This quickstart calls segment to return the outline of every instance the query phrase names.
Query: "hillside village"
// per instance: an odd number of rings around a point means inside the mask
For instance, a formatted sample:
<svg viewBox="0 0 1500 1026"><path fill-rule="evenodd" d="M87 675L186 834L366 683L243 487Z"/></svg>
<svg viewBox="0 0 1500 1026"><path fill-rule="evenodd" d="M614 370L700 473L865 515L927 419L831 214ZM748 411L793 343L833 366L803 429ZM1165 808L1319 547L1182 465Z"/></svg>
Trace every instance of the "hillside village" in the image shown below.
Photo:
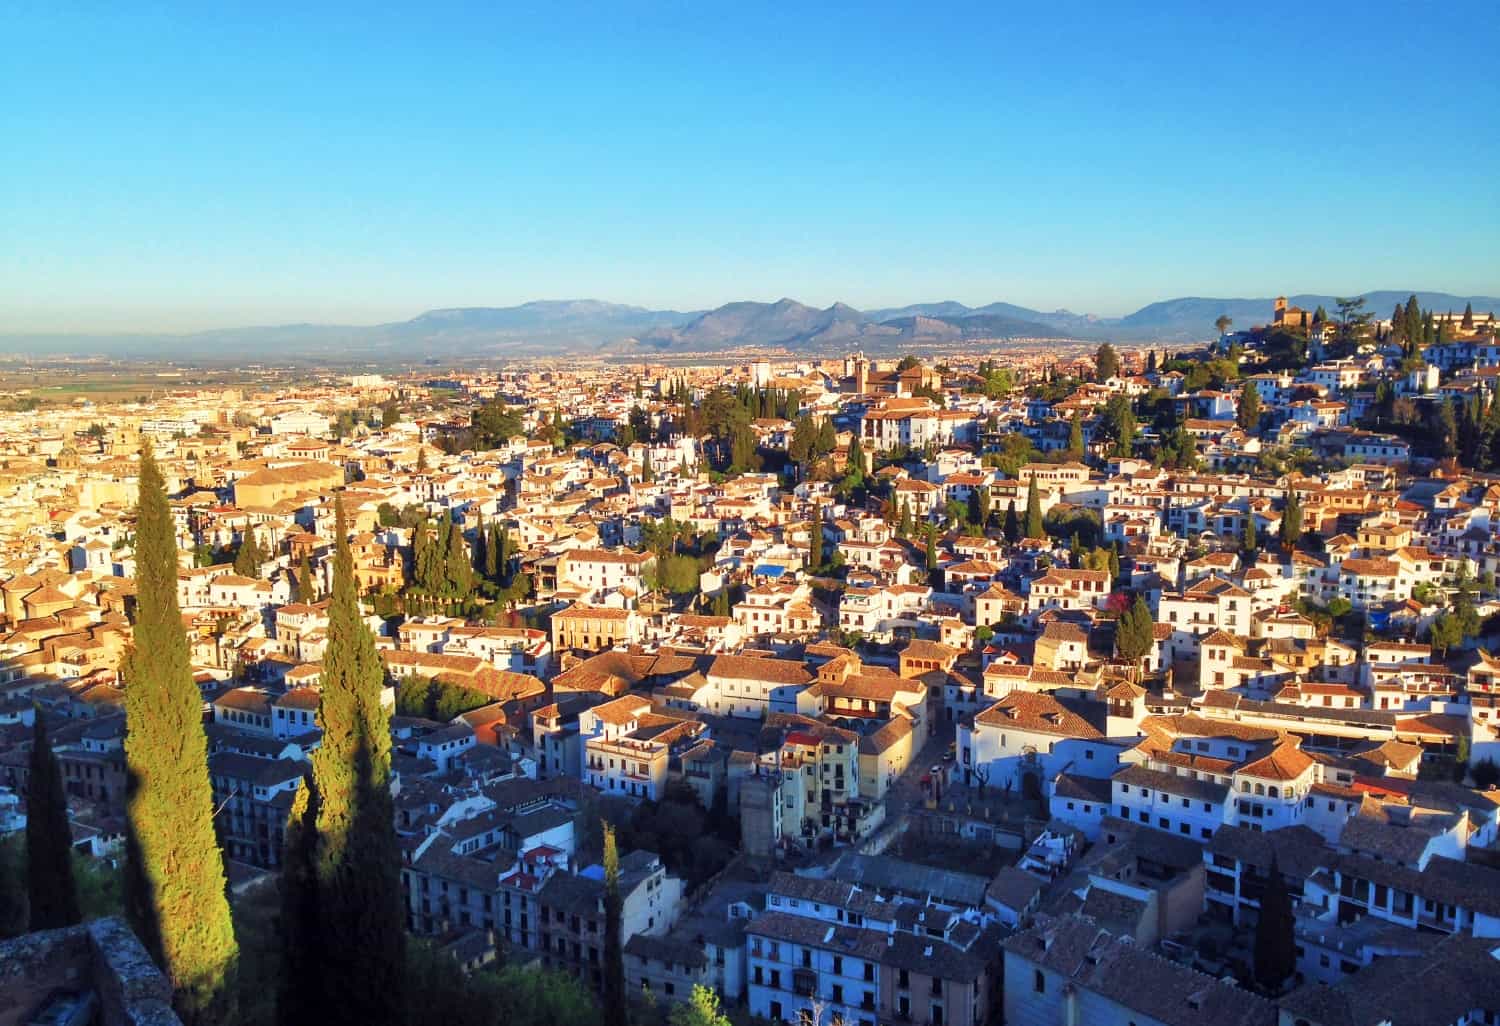
<svg viewBox="0 0 1500 1026"><path fill-rule="evenodd" d="M1067 1022L1343 1026L1496 1021L1500 981L1500 331L1492 311L1423 311L1414 300L1386 314L1351 298L1332 311L1277 304L1253 327L1220 320L1216 342L1188 349L965 351L890 359L765 359L732 366L580 362L310 380L296 388L180 388L135 403L46 405L0 396L0 836L24 828L33 721L44 716L65 784L75 847L106 865L121 857L126 801L122 662L132 644L139 451L149 442L166 475L179 550L178 601L203 704L219 837L240 898L276 879L293 803L321 737L318 713L340 495L363 609L385 667L406 926L472 968L496 962L556 968L601 987L602 818L620 834L625 977L662 1010L707 985L739 1014L784 1022L941 1026Z"/></svg>

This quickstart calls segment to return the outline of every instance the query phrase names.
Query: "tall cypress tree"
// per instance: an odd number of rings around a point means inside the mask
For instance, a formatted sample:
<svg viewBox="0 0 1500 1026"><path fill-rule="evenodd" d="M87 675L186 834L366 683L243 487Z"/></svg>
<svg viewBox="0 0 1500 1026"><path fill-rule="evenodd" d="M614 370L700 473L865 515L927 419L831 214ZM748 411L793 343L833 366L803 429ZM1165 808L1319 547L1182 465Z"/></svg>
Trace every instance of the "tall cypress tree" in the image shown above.
<svg viewBox="0 0 1500 1026"><path fill-rule="evenodd" d="M478 511L475 532L475 540L472 547L474 573L483 578L486 572L488 544L489 538L482 511Z"/></svg>
<svg viewBox="0 0 1500 1026"><path fill-rule="evenodd" d="M464 538L462 529L455 523L450 523L447 536L447 549L444 564L444 583L447 594L454 598L463 599L469 596L473 589L472 558Z"/></svg>
<svg viewBox="0 0 1500 1026"><path fill-rule="evenodd" d="M823 534L820 520L810 521L808 527L810 548L809 555L809 569L823 566L824 556Z"/></svg>
<svg viewBox="0 0 1500 1026"><path fill-rule="evenodd" d="M506 536L500 523L496 522L490 526L490 537L486 547L486 555L485 574L488 579L498 585L502 583L502 577L506 561Z"/></svg>
<svg viewBox="0 0 1500 1026"><path fill-rule="evenodd" d="M254 578L259 576L261 565L264 561L253 527L247 526L244 535L243 539L234 559L234 570L237 575Z"/></svg>
<svg viewBox="0 0 1500 1026"><path fill-rule="evenodd" d="M604 827L605 917L604 957L602 986L603 1026L627 1026L627 1004L621 933L622 929L623 898L620 892L618 851L614 827L606 823Z"/></svg>
<svg viewBox="0 0 1500 1026"><path fill-rule="evenodd" d="M309 555L304 551L300 563L300 568L298 576L298 601L306 603L312 603L318 600L318 586L312 570Z"/></svg>
<svg viewBox="0 0 1500 1026"><path fill-rule="evenodd" d="M178 553L164 480L148 443L141 455L136 543L137 599L133 645L125 665L126 760L128 776L127 911L136 932L173 983L178 1014L189 1024L224 1021L232 994L232 978L238 953L226 895L224 865L215 835L200 691L194 681L177 598Z"/></svg>
<svg viewBox="0 0 1500 1026"><path fill-rule="evenodd" d="M42 709L36 706L33 711L32 748L29 761L28 807L26 829L27 876L29 907L29 929L35 931L64 927L80 922L81 914L71 860L72 845L65 791L57 762L51 746Z"/></svg>
<svg viewBox="0 0 1500 1026"><path fill-rule="evenodd" d="M1280 535L1284 546L1289 549L1294 549L1302 534L1302 511L1299 498L1294 488L1289 487L1281 524Z"/></svg>
<svg viewBox="0 0 1500 1026"><path fill-rule="evenodd" d="M276 1001L276 1026L312 1026L322 1020L321 1002L320 939L316 862L318 804L312 780L308 775L293 800L285 830L280 883L280 968Z"/></svg>
<svg viewBox="0 0 1500 1026"><path fill-rule="evenodd" d="M1015 500L1011 499L1008 504L1003 523L1002 532L1006 541L1012 543L1019 541L1021 534L1021 530Z"/></svg>
<svg viewBox="0 0 1500 1026"><path fill-rule="evenodd" d="M390 785L391 744L388 713L381 700L385 672L373 638L361 615L341 499L336 500L336 552L319 715L323 743L312 757L314 784L318 798L316 863L320 972L320 1023L324 1026L362 1026L399 1022L403 1009L404 933L400 881L400 855L395 833Z"/></svg>
<svg viewBox="0 0 1500 1026"><path fill-rule="evenodd" d="M1025 534L1028 539L1039 539L1045 537L1044 521L1040 506L1039 486L1036 477L1032 476L1029 486L1025 519Z"/></svg>

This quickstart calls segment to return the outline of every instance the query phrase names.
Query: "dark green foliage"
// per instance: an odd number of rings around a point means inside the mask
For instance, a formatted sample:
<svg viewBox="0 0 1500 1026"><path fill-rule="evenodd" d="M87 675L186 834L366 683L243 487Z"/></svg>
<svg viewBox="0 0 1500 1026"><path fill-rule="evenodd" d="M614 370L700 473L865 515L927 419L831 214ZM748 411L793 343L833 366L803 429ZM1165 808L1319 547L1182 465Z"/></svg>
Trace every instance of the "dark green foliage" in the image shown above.
<svg viewBox="0 0 1500 1026"><path fill-rule="evenodd" d="M304 552L300 562L300 567L296 579L298 600L305 603L317 602L320 596L316 579L312 570L308 555Z"/></svg>
<svg viewBox="0 0 1500 1026"><path fill-rule="evenodd" d="M1006 541L1012 543L1019 541L1021 534L1021 530L1015 501L1013 499L1008 502L1002 529L1002 533Z"/></svg>
<svg viewBox="0 0 1500 1026"><path fill-rule="evenodd" d="M1281 539L1287 548L1294 548L1302 535L1302 510L1300 500L1294 489L1289 487L1280 530Z"/></svg>
<svg viewBox="0 0 1500 1026"><path fill-rule="evenodd" d="M1274 854L1261 898L1259 917L1256 927L1253 952L1255 981L1266 991L1275 993L1295 970L1296 960L1294 929L1294 916L1291 898Z"/></svg>
<svg viewBox="0 0 1500 1026"><path fill-rule="evenodd" d="M1258 427L1261 415L1261 402L1256 383L1248 380L1243 387L1236 419L1239 427L1247 431L1253 431Z"/></svg>
<svg viewBox="0 0 1500 1026"><path fill-rule="evenodd" d="M225 1002L238 954L226 895L224 868L212 821L213 808L202 719L202 697L194 680L177 599L177 546L163 478L148 445L142 452L136 539L137 598L133 645L125 662L126 762L129 775L127 909L131 925L173 982L176 1007L186 1023L214 1022L226 1018Z"/></svg>
<svg viewBox="0 0 1500 1026"><path fill-rule="evenodd" d="M1056 503L1043 518L1043 534L1062 540L1077 537L1081 545L1090 548L1098 544L1102 536L1102 516L1096 509L1070 503Z"/></svg>
<svg viewBox="0 0 1500 1026"><path fill-rule="evenodd" d="M1117 377L1120 372L1120 363L1117 353L1109 343L1103 343L1097 350L1095 359L1096 365L1096 378L1100 381L1105 381L1113 377Z"/></svg>
<svg viewBox="0 0 1500 1026"><path fill-rule="evenodd" d="M509 408L503 400L497 398L473 410L471 417L472 440L474 448L482 450L494 449L503 445L512 437L523 433L521 416Z"/></svg>
<svg viewBox="0 0 1500 1026"><path fill-rule="evenodd" d="M495 700L483 692L447 681L441 681L418 675L413 675L402 680L396 688L396 715L423 718L446 722L458 716L491 703Z"/></svg>
<svg viewBox="0 0 1500 1026"><path fill-rule="evenodd" d="M108 916L120 916L123 911L123 871L112 863L83 854L75 849L68 855L82 921ZM26 933L30 928L27 896L28 864L24 832L20 831L0 837L0 940Z"/></svg>
<svg viewBox="0 0 1500 1026"><path fill-rule="evenodd" d="M605 824L603 840L603 861L605 873L605 930L602 977L603 1026L627 1026L627 993L623 956L622 918L623 912L623 900L619 883L619 856L614 827Z"/></svg>
<svg viewBox="0 0 1500 1026"><path fill-rule="evenodd" d="M391 743L388 713L380 702L385 673L371 633L361 617L341 498L336 501L336 548L327 648L324 656L319 720L323 742L312 758L314 783L318 797L316 866L320 956L319 1021L324 1026L341 1023L357 1026L398 1021L402 1002L404 939L399 849L396 838L390 784Z"/></svg>
<svg viewBox="0 0 1500 1026"><path fill-rule="evenodd" d="M1119 455L1130 455L1137 430L1137 423L1131 403L1128 397L1118 394L1113 396L1106 402L1100 422L1101 435L1115 443L1114 452Z"/></svg>
<svg viewBox="0 0 1500 1026"><path fill-rule="evenodd" d="M482 512L478 512L475 527L475 539L471 548L473 564L472 568L474 573L482 579L486 577L486 568L488 561L487 551L489 544L489 534L486 528Z"/></svg>
<svg viewBox="0 0 1500 1026"><path fill-rule="evenodd" d="M520 965L486 968L466 976L453 956L426 941L410 944L406 978L406 1008L403 1026L596 1026L602 1020L598 1001L582 983L565 972Z"/></svg>
<svg viewBox="0 0 1500 1026"><path fill-rule="evenodd" d="M1037 539L1044 538L1046 534L1041 509L1040 502L1039 483L1034 475L1029 482L1024 530L1026 538Z"/></svg>
<svg viewBox="0 0 1500 1026"><path fill-rule="evenodd" d="M808 525L809 542L810 546L808 564L810 568L821 568L824 563L824 541L821 521L812 521Z"/></svg>
<svg viewBox="0 0 1500 1026"><path fill-rule="evenodd" d="M1067 452L1070 458L1077 459L1083 457L1085 450L1085 443L1081 415L1076 409L1070 420L1069 437Z"/></svg>
<svg viewBox="0 0 1500 1026"><path fill-rule="evenodd" d="M28 874L29 928L33 931L53 929L74 924L81 920L78 894L72 871L72 841L69 823L67 802L59 767L51 747L42 709L38 706L35 710L30 753L26 837Z"/></svg>
<svg viewBox="0 0 1500 1026"><path fill-rule="evenodd" d="M1132 603L1119 618L1116 629L1116 648L1122 658L1136 666L1150 652L1154 644L1154 624L1150 608L1144 597L1137 595Z"/></svg>
<svg viewBox="0 0 1500 1026"><path fill-rule="evenodd" d="M1258 539L1257 524L1254 513L1247 513L1241 540L1241 551L1248 559L1253 557L1258 548Z"/></svg>
<svg viewBox="0 0 1500 1026"><path fill-rule="evenodd" d="M253 528L247 527L244 533L244 538L234 558L234 570L237 575L252 578L258 578L266 558L258 543L257 535Z"/></svg>

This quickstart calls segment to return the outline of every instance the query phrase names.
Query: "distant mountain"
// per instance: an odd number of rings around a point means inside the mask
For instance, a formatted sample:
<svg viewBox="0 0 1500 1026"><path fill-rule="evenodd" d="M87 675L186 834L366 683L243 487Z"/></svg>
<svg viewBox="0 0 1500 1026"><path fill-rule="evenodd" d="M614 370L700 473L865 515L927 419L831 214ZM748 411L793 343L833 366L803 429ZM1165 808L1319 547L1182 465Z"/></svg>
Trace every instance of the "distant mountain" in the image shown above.
<svg viewBox="0 0 1500 1026"><path fill-rule="evenodd" d="M818 354L853 347L879 352L915 342L940 343L972 339L1047 338L1133 342L1205 340L1213 335L1216 318L1227 314L1240 329L1271 321L1273 299L1181 297L1152 303L1122 318L1105 318L1063 310L1046 312L1002 302L972 308L953 300L863 311L838 302L822 310L785 297L773 303L740 300L708 311L655 310L594 300L536 301L515 306L436 309L405 321L365 326L300 324L231 328L180 335L148 334L0 335L0 353L31 355L82 355L234 362L261 359L323 361L346 359L413 361L428 359L547 355L561 352L654 350L662 352L705 353L750 346L775 346ZM1500 298L1417 292L1422 307L1455 314L1471 303L1476 312L1500 311ZM1412 293L1398 290L1366 293L1366 310L1383 319ZM1306 294L1289 297L1290 304L1311 310L1322 304L1333 315L1336 297Z"/></svg>

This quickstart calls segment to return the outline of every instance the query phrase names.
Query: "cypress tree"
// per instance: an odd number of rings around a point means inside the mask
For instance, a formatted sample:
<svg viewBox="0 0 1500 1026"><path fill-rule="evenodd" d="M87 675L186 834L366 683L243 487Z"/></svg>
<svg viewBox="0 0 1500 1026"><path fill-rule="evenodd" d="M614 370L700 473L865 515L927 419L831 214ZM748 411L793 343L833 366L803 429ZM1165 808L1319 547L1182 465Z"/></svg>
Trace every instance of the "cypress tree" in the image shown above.
<svg viewBox="0 0 1500 1026"><path fill-rule="evenodd" d="M1299 498L1294 488L1289 487L1280 532L1283 543L1289 549L1294 549L1302 534L1302 512Z"/></svg>
<svg viewBox="0 0 1500 1026"><path fill-rule="evenodd" d="M823 565L824 557L823 535L820 522L815 520L808 524L810 549L809 556L809 568L817 568Z"/></svg>
<svg viewBox="0 0 1500 1026"><path fill-rule="evenodd" d="M320 920L318 914L316 863L318 805L310 774L295 795L285 830L280 883L280 968L276 1001L276 1026L310 1026L321 1021L320 997L319 942Z"/></svg>
<svg viewBox="0 0 1500 1026"><path fill-rule="evenodd" d="M902 498L898 534L904 538L909 538L914 530L914 522L908 498Z"/></svg>
<svg viewBox="0 0 1500 1026"><path fill-rule="evenodd" d="M1006 541L1013 544L1019 540L1021 536L1018 513L1015 501L1011 499L1008 504L1002 528L1003 535Z"/></svg>
<svg viewBox="0 0 1500 1026"><path fill-rule="evenodd" d="M488 534L482 512L478 511L475 530L475 539L471 550L473 558L473 572L483 578L485 576L488 559Z"/></svg>
<svg viewBox="0 0 1500 1026"><path fill-rule="evenodd" d="M247 526L242 543L236 554L233 565L235 573L241 576L255 578L259 576L261 565L264 559L258 545L254 529Z"/></svg>
<svg viewBox="0 0 1500 1026"><path fill-rule="evenodd" d="M457 523L449 523L449 551L443 562L443 577L450 595L456 598L468 598L474 591L474 556L469 555L468 544L463 541L463 532Z"/></svg>
<svg viewBox="0 0 1500 1026"><path fill-rule="evenodd" d="M935 573L938 567L937 534L936 530L932 525L928 525L925 550L925 565L929 573Z"/></svg>
<svg viewBox="0 0 1500 1026"><path fill-rule="evenodd" d="M298 600L305 603L317 602L318 597L318 590L317 583L312 570L309 557L304 550L300 564L300 571L298 577Z"/></svg>
<svg viewBox="0 0 1500 1026"><path fill-rule="evenodd" d="M1069 454L1080 458L1085 453L1085 445L1080 412L1075 409L1070 421L1068 448Z"/></svg>
<svg viewBox="0 0 1500 1026"><path fill-rule="evenodd" d="M136 543L137 599L133 646L125 664L126 759L128 775L127 913L135 930L173 984L178 1014L189 1024L225 1021L238 950L226 895L224 866L213 827L213 806L202 717L202 697L193 676L177 598L177 546L163 478L148 443L141 455Z"/></svg>
<svg viewBox="0 0 1500 1026"><path fill-rule="evenodd" d="M1467 333L1474 331L1474 321L1472 303L1468 302L1465 307L1461 322L1461 329Z"/></svg>
<svg viewBox="0 0 1500 1026"><path fill-rule="evenodd" d="M29 930L36 931L64 927L80 922L82 917L71 862L72 844L65 791L57 762L51 746L42 709L35 706L29 767L28 807L25 831L29 909Z"/></svg>
<svg viewBox="0 0 1500 1026"><path fill-rule="evenodd" d="M404 935L399 856L390 788L391 743L388 712L381 701L385 673L372 636L360 613L341 499L336 501L336 554L319 712L322 744L312 757L314 785L318 799L316 869L320 967L320 1026L361 1026L398 1022L403 1009Z"/></svg>
<svg viewBox="0 0 1500 1026"><path fill-rule="evenodd" d="M619 859L614 827L606 823L604 827L605 917L604 959L602 985L603 1026L627 1026L627 1000L621 936L623 901L619 885Z"/></svg>
<svg viewBox="0 0 1500 1026"><path fill-rule="evenodd" d="M1273 854L1267 880L1261 896L1259 917L1255 932L1253 954L1255 980L1267 991L1276 992L1287 978L1295 971L1295 955L1294 916L1290 895L1280 872L1277 857Z"/></svg>
<svg viewBox="0 0 1500 1026"><path fill-rule="evenodd" d="M1240 428L1247 431L1254 430L1259 424L1261 413L1261 402L1256 384L1252 381L1247 381L1243 387L1239 407L1237 413L1237 423Z"/></svg>
<svg viewBox="0 0 1500 1026"><path fill-rule="evenodd" d="M1140 660L1148 655L1154 642L1154 625L1149 606L1143 596L1137 595L1132 604L1119 618L1116 629L1116 647L1119 655L1134 667L1138 667Z"/></svg>
<svg viewBox="0 0 1500 1026"><path fill-rule="evenodd" d="M1044 521L1040 506L1040 498L1037 480L1034 475L1030 481L1028 493L1025 520L1025 534L1028 539L1039 539L1045 537Z"/></svg>
<svg viewBox="0 0 1500 1026"><path fill-rule="evenodd" d="M1255 515L1251 512L1247 514L1246 523L1242 534L1241 545L1242 550L1247 556L1252 554L1258 549L1258 536Z"/></svg>
<svg viewBox="0 0 1500 1026"><path fill-rule="evenodd" d="M498 585L500 583L503 543L500 523L495 523L490 526L485 550L484 575L486 579Z"/></svg>

